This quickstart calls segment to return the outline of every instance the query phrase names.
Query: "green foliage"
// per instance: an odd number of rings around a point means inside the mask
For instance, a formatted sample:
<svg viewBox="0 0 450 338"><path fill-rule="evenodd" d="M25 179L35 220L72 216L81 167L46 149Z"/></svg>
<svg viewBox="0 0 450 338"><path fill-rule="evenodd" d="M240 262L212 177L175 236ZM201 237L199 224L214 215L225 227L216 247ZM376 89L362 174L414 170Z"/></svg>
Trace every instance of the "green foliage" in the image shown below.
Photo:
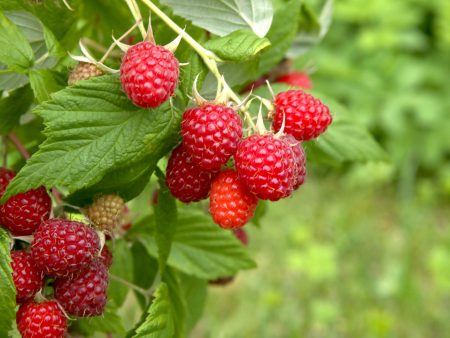
<svg viewBox="0 0 450 338"><path fill-rule="evenodd" d="M12 278L12 270L10 264L10 250L11 240L7 232L0 227L0 291L0 310L2 314L0 317L0 335L7 337L12 325L15 315L15 296L16 294L14 284Z"/></svg>
<svg viewBox="0 0 450 338"><path fill-rule="evenodd" d="M27 112L30 107L33 100L33 94L30 88L31 87L27 85L10 92L8 96L0 99L0 134L5 135L15 127L19 122L20 117Z"/></svg>
<svg viewBox="0 0 450 338"><path fill-rule="evenodd" d="M114 246L113 264L110 269L110 274L118 277L123 280L130 282L133 280L133 264L134 262L132 253L127 242L121 239L115 241ZM124 302L129 291L129 287L126 285L117 281L112 278L109 284L108 291L108 297L113 300L116 305L120 307Z"/></svg>

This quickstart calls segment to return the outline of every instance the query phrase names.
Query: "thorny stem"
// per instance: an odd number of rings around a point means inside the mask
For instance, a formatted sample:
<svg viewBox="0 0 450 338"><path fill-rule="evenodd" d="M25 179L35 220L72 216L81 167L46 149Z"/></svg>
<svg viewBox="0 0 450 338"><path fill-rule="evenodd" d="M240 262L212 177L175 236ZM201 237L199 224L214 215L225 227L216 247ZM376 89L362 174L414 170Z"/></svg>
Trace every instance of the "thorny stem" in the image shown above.
<svg viewBox="0 0 450 338"><path fill-rule="evenodd" d="M147 34L146 30L143 23L142 16L139 9L138 5L135 0L125 0L135 20L135 21L139 23L139 29L141 33L143 39L145 39Z"/></svg>
<svg viewBox="0 0 450 338"><path fill-rule="evenodd" d="M175 32L181 36L199 55L201 57L205 64L218 81L219 86L229 87L226 82L223 76L220 74L217 63L220 59L211 51L202 46L171 19L154 4L149 0L142 0L142 2L152 10L163 21ZM240 110L244 113L247 121L254 131L256 127L251 116L246 108L242 105L242 101L236 93L230 89L229 90L230 98L240 106Z"/></svg>
<svg viewBox="0 0 450 338"><path fill-rule="evenodd" d="M113 280L118 282L136 291L141 294L147 298L151 296L153 294L154 290L155 289L151 288L147 290L140 287L123 279L122 278L112 274L109 274L109 277Z"/></svg>

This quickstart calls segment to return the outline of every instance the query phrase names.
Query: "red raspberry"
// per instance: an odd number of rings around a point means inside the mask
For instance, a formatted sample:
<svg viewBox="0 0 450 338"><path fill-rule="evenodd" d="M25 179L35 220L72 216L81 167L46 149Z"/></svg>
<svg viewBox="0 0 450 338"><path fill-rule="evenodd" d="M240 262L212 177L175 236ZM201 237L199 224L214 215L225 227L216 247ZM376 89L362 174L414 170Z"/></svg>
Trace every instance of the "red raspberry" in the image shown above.
<svg viewBox="0 0 450 338"><path fill-rule="evenodd" d="M274 100L275 110L274 118L272 127L275 131L279 131L285 118L285 122L284 133L293 135L298 141L305 141L317 137L325 131L332 121L332 117L328 107L319 100L308 94L300 90L291 90L279 93Z"/></svg>
<svg viewBox="0 0 450 338"><path fill-rule="evenodd" d="M295 170L295 161L293 153L289 146L286 142L269 135L253 135L241 141L238 147L235 157L235 161L236 169L240 179L248 188L251 192L261 199L275 201L287 197L292 193Z"/></svg>
<svg viewBox="0 0 450 338"><path fill-rule="evenodd" d="M183 139L183 143L186 149L191 155L193 160L198 165L206 170L218 170L225 164L236 151L237 145L242 136L243 131L242 121L239 116L232 108L219 105L209 104L204 106L187 110L184 114L181 129Z"/></svg>
<svg viewBox="0 0 450 338"><path fill-rule="evenodd" d="M51 219L44 223L36 230L32 244L31 253L34 262L38 265L50 276L66 276L85 268L97 257L100 249L100 245L98 236L94 229L82 223L60 219Z"/></svg>
<svg viewBox="0 0 450 338"><path fill-rule="evenodd" d="M44 280L44 275L42 270L35 265L29 253L22 250L20 251L11 251L11 257L12 261L11 264L13 272L13 279L17 293L16 294L16 299L17 303L23 303L31 298L42 288Z"/></svg>
<svg viewBox="0 0 450 338"><path fill-rule="evenodd" d="M179 64L173 53L161 46L155 45L149 42L141 42L129 48L124 57L120 69L121 82L123 89L132 102L136 105L145 108L156 108L169 99L174 93L177 85L179 74Z"/></svg>
<svg viewBox="0 0 450 338"><path fill-rule="evenodd" d="M181 201L186 203L198 201L208 197L211 185L211 181L216 174L205 170L193 163L192 156L188 153L183 145L179 145L175 150L173 150L168 163L166 174L166 182L173 196Z"/></svg>
<svg viewBox="0 0 450 338"><path fill-rule="evenodd" d="M112 264L113 258L112 254L108 247L105 244L101 252L100 257L101 262L104 264L107 269L109 269L110 268Z"/></svg>
<svg viewBox="0 0 450 338"><path fill-rule="evenodd" d="M299 142L291 135L285 135L283 138L289 145L293 151L296 165L295 181L293 186L294 190L298 189L304 182L306 174L306 157L305 152L300 142Z"/></svg>
<svg viewBox="0 0 450 338"><path fill-rule="evenodd" d="M67 329L67 320L64 314L57 304L57 302L52 300L41 303L28 302L20 306L16 317L17 327L23 338L63 338Z"/></svg>
<svg viewBox="0 0 450 338"><path fill-rule="evenodd" d="M224 228L236 228L241 227L246 224L253 215L257 206L258 200L254 195L250 193L244 185L240 181L237 174L234 170L226 170L218 175L212 182L210 196L210 212L215 223Z"/></svg>
<svg viewBox="0 0 450 338"><path fill-rule="evenodd" d="M312 83L308 74L303 72L291 72L289 73L281 76L277 78L275 82L288 84L288 85L300 87L306 89L311 89L312 87Z"/></svg>
<svg viewBox="0 0 450 338"><path fill-rule="evenodd" d="M54 285L55 297L66 311L69 314L81 317L87 317L98 316L103 314L107 299L106 293L109 279L107 270L103 263L96 259L89 267L78 275L70 277L56 279Z"/></svg>
<svg viewBox="0 0 450 338"><path fill-rule="evenodd" d="M14 178L16 174L14 171L1 167L0 168L0 197L3 196L4 192L5 192L8 185L10 181Z"/></svg>

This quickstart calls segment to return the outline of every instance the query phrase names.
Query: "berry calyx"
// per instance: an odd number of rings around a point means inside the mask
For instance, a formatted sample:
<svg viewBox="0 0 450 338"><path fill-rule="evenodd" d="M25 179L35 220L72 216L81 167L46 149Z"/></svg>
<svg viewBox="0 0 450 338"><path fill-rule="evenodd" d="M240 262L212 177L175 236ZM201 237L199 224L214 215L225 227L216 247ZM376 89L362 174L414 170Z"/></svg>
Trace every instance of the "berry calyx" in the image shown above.
<svg viewBox="0 0 450 338"><path fill-rule="evenodd" d="M79 271L89 266L94 259L99 254L100 246L100 242L97 234L94 229L82 223L61 219L50 219L39 226L35 233L31 248L31 255L34 261L47 275L54 276L67 276Z"/></svg>
<svg viewBox="0 0 450 338"><path fill-rule="evenodd" d="M67 320L64 314L57 304L57 302L52 300L41 303L29 302L21 305L17 313L16 320L18 329L22 337L23 338L63 338L67 329Z"/></svg>
<svg viewBox="0 0 450 338"><path fill-rule="evenodd" d="M291 148L293 152L295 161L295 168L296 173L294 177L293 189L296 190L304 183L306 175L306 155L301 143L296 140L292 135L285 135L283 138Z"/></svg>
<svg viewBox="0 0 450 338"><path fill-rule="evenodd" d="M95 65L91 63L85 62L79 62L71 72L68 79L68 83L70 86L73 85L79 81L84 80L103 75L103 71L100 69Z"/></svg>
<svg viewBox="0 0 450 338"><path fill-rule="evenodd" d="M117 228L122 224L123 217L123 213L125 208L125 202L120 196L113 194L98 196L94 201L86 210L86 214L87 216L95 226L101 230L106 230L112 233Z"/></svg>
<svg viewBox="0 0 450 338"><path fill-rule="evenodd" d="M207 170L218 170L225 164L236 151L237 145L242 136L243 130L242 121L238 114L231 108L221 105L211 104L207 104L200 107L190 109L184 112L181 128L184 146L191 155L196 164Z"/></svg>
<svg viewBox="0 0 450 338"><path fill-rule="evenodd" d="M304 72L291 72L278 77L275 81L275 82L282 83L284 83L291 86L294 86L306 89L311 89L312 87L312 83L310 78L308 74Z"/></svg>
<svg viewBox="0 0 450 338"><path fill-rule="evenodd" d="M274 100L275 112L273 118L273 122L272 126L275 132L279 131L283 124L283 119L285 122L284 129L284 133L293 135L298 141L306 141L317 137L325 131L332 121L332 117L328 107L319 100L301 90L291 90L279 93Z"/></svg>
<svg viewBox="0 0 450 338"><path fill-rule="evenodd" d="M29 252L21 250L11 252L11 264L13 272L13 279L16 290L16 303L22 303L34 297L35 294L42 288L44 280L44 275L42 270L35 265Z"/></svg>
<svg viewBox="0 0 450 338"><path fill-rule="evenodd" d="M241 182L246 185L250 192L254 194L261 199L275 201L289 196L292 192L295 173L295 161L293 153L291 149L287 143L271 134L264 135L253 135L243 140L239 143L235 158L236 169Z"/></svg>
<svg viewBox="0 0 450 338"><path fill-rule="evenodd" d="M79 274L71 277L61 278L56 278L54 285L55 297L68 314L80 317L89 317L102 315L104 311L107 299L106 293L109 279L107 270L104 264L96 259L90 266Z"/></svg>
<svg viewBox="0 0 450 338"><path fill-rule="evenodd" d="M169 189L174 197L185 203L198 201L208 197L211 185L211 182L216 173L214 172L206 171L194 163L192 156L188 153L182 144L173 150L168 162L166 174L166 182Z"/></svg>
<svg viewBox="0 0 450 338"><path fill-rule="evenodd" d="M173 53L164 47L148 42L141 42L129 48L124 57L120 69L120 76L123 89L131 101L136 105L143 108L156 108L169 99L174 93L178 82L179 74L179 64Z"/></svg>
<svg viewBox="0 0 450 338"><path fill-rule="evenodd" d="M221 173L212 181L210 196L210 207L209 209L214 222L223 228L230 229L242 227L244 225L249 221L255 212L258 201L255 195L251 194L247 189L248 188L239 181L238 174L233 170L227 170Z"/></svg>

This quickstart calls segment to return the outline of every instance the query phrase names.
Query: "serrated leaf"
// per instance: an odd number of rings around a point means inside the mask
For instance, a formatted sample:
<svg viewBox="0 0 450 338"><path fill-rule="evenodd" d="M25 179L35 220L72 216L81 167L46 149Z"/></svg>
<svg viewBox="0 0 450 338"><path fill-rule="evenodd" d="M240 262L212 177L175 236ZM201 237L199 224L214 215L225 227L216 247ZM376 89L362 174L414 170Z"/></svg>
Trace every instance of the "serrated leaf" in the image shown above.
<svg viewBox="0 0 450 338"><path fill-rule="evenodd" d="M34 55L31 47L23 33L19 29L10 19L6 17L4 13L0 11L0 63L4 64L13 70L23 71L29 68L32 64Z"/></svg>
<svg viewBox="0 0 450 338"><path fill-rule="evenodd" d="M171 248L174 235L175 235L177 223L177 208L176 201L173 197L165 182L165 175L157 168L158 181L159 183L158 200L154 209L155 229L155 238L158 249L158 259L160 270L160 274L163 275L166 264Z"/></svg>
<svg viewBox="0 0 450 338"><path fill-rule="evenodd" d="M121 239L117 239L114 244L113 257L113 263L110 269L110 274L117 276L129 282L133 281L133 259L131 251L127 244L125 240ZM120 307L125 300L130 288L123 284L111 278L109 283L108 292L108 297L114 300L115 304Z"/></svg>
<svg viewBox="0 0 450 338"><path fill-rule="evenodd" d="M37 70L32 68L29 73L29 77L30 83L36 98L40 102L46 101L50 99L50 94L60 90L64 87L61 76L57 73L44 69Z"/></svg>
<svg viewBox="0 0 450 338"><path fill-rule="evenodd" d="M235 31L225 36L209 40L203 45L208 49L212 51L223 60L228 61L241 62L246 61L256 56L262 50L270 46L270 41L266 38L260 38L251 31L246 29Z"/></svg>
<svg viewBox="0 0 450 338"><path fill-rule="evenodd" d="M170 308L171 318L173 318L174 326L174 338L185 338L185 329L187 310L187 306L184 292L183 291L181 281L178 272L171 268L167 268L163 276L162 280L167 284L169 292L168 295L169 295L171 307Z"/></svg>
<svg viewBox="0 0 450 338"><path fill-rule="evenodd" d="M0 304L0 310L1 314L0 319L0 337L8 337L8 333L11 329L15 317L16 297L16 293L12 277L12 269L10 263L10 251L11 239L6 231L0 227Z"/></svg>
<svg viewBox="0 0 450 338"><path fill-rule="evenodd" d="M138 286L144 289L149 289L152 285L158 272L158 262L153 258L149 255L145 247L139 242L135 242L132 246L131 250L133 258L133 283ZM141 294L135 291L135 295L143 308L145 308L146 304L146 298Z"/></svg>
<svg viewBox="0 0 450 338"><path fill-rule="evenodd" d="M268 31L272 22L273 10L271 0L220 0L216 1L204 0L161 0L160 2L171 7L174 11L174 13L188 20L192 21L194 25L205 29L219 36L223 36L240 29L246 29L250 28L257 36L264 37Z"/></svg>
<svg viewBox="0 0 450 338"><path fill-rule="evenodd" d="M2 199L5 200L12 195L43 185L48 187L59 186L67 190L69 194L94 185L110 172L147 157L149 167L153 166L166 152L170 150L178 139L180 115L178 110L166 104L154 110L141 109L133 105L122 91L118 75L110 75L91 79L53 94L52 99L36 107L35 113L43 118L46 126L44 133L47 138L10 184Z"/></svg>
<svg viewBox="0 0 450 338"><path fill-rule="evenodd" d="M28 111L33 101L33 93L29 85L27 85L10 92L9 91L9 96L0 98L0 135L5 135L11 131L11 129L18 125L21 116Z"/></svg>
<svg viewBox="0 0 450 338"><path fill-rule="evenodd" d="M168 260L169 265L187 274L206 279L215 279L221 277L235 275L239 270L252 268L256 266L253 260L249 257L248 252L235 237L231 232L224 231L214 224L209 217L199 212L183 212L179 211L177 228ZM146 248L152 257L157 257L157 247L153 236L143 233L135 233L135 235ZM153 222L152 217L146 219L146 222Z"/></svg>
<svg viewBox="0 0 450 338"><path fill-rule="evenodd" d="M179 274L183 292L186 304L189 310L187 313L186 324L186 335L189 336L190 331L194 328L196 324L200 319L202 315L207 296L207 289L208 283L206 280L198 278L184 274Z"/></svg>
<svg viewBox="0 0 450 338"><path fill-rule="evenodd" d="M199 90L202 86L203 82L208 72L208 71L201 58L197 53L193 53L189 60L189 65L180 67L181 72L180 77L180 87L184 96L186 97L186 101L189 101L188 97L192 95L192 91L194 82L197 76L197 86Z"/></svg>

